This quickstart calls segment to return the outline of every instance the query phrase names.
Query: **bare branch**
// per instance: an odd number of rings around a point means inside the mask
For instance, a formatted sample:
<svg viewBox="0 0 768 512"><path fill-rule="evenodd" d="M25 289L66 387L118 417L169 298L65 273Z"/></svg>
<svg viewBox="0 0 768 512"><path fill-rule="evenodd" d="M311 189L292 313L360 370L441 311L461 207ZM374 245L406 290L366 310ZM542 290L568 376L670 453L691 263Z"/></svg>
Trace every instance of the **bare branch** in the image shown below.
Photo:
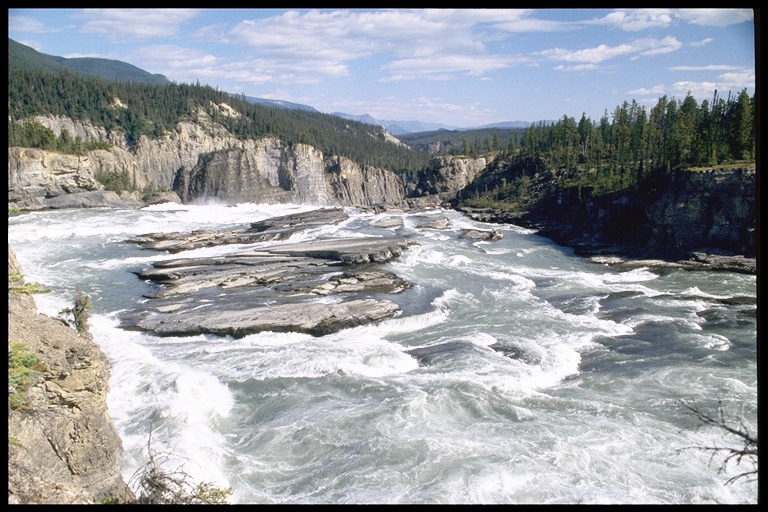
<svg viewBox="0 0 768 512"><path fill-rule="evenodd" d="M746 426L742 417L736 418L737 426L732 426L727 419L722 405L722 401L718 400L718 407L716 415L712 415L706 412L698 405L692 405L682 400L680 402L690 415L694 416L700 423L697 429L704 425L718 428L740 439L742 445L738 447L723 447L713 446L693 447L691 448L711 452L710 465L716 455L725 455L724 459L719 468L718 474L724 474L730 462L734 462L738 467L745 458L754 463L754 469L742 472L728 479L725 485L729 485L741 479L757 474L758 441L757 436L752 434Z"/></svg>

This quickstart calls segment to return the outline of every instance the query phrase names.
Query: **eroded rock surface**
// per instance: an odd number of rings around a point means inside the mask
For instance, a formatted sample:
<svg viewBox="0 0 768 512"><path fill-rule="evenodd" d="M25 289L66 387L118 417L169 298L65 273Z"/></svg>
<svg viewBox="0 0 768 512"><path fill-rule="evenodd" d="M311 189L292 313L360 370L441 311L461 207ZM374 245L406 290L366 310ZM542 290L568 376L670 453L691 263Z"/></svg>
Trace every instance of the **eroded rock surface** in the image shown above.
<svg viewBox="0 0 768 512"><path fill-rule="evenodd" d="M31 384L23 394L25 405L9 409L9 440L8 481L9 503L90 503L112 496L124 501L134 498L133 494L123 480L119 470L123 452L121 441L108 415L106 401L109 377L109 362L97 345L57 319L37 313L34 299L29 295L11 290L9 285L8 344L20 344L39 359ZM9 246L9 275L21 276L21 270ZM16 278L15 286L24 282Z"/></svg>
<svg viewBox="0 0 768 512"><path fill-rule="evenodd" d="M320 335L363 324L390 318L400 310L398 305L387 299L384 295L402 292L409 284L394 274L374 267L400 255L411 242L402 237L356 237L323 239L294 243L282 243L221 256L205 258L184 258L155 262L153 267L136 272L140 278L157 283L158 287L145 295L150 301L122 316L123 327L150 331L163 335L190 335L206 333L239 337L263 331L298 332ZM239 231L174 234L150 234L130 240L146 248L178 252L206 245L284 241L298 231L327 223L338 223L347 218L341 209L324 209L265 220Z"/></svg>

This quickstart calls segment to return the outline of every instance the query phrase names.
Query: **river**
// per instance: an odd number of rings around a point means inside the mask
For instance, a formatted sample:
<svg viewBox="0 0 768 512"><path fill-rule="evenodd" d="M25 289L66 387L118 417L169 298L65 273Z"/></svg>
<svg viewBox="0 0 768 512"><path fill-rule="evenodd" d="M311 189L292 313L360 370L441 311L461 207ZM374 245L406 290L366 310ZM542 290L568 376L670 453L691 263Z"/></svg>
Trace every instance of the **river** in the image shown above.
<svg viewBox="0 0 768 512"><path fill-rule="evenodd" d="M194 478L232 488L232 503L757 503L757 483L743 479L725 486L726 479L753 467L748 460L718 473L722 459L696 447L740 445L717 428L701 426L681 405L681 399L714 414L720 399L728 417L740 417L753 433L757 429L756 276L733 273L651 268L620 269L589 261L525 228L478 223L454 211L390 212L385 215L402 217L405 225L397 230L369 227L373 214L349 208L350 219L340 224L307 231L298 238L399 234L419 241L384 266L414 285L393 299L404 311L397 318L324 336L266 332L237 339L216 336L162 337L120 329L117 314L138 304L151 286L132 273L156 260L230 253L252 246L220 246L171 255L145 250L124 241L138 234L242 227L269 217L313 209L297 205L180 205L172 203L135 210L98 209L34 212L9 218L9 241L28 279L54 288L52 292L35 296L39 311L53 316L71 305L77 285L92 297L94 309L89 328L112 364L108 407L126 450L122 471L127 481L145 461L150 430L152 450L164 452ZM502 230L504 239L485 243L457 238L460 228ZM447 230L420 228L432 214L451 219Z"/></svg>

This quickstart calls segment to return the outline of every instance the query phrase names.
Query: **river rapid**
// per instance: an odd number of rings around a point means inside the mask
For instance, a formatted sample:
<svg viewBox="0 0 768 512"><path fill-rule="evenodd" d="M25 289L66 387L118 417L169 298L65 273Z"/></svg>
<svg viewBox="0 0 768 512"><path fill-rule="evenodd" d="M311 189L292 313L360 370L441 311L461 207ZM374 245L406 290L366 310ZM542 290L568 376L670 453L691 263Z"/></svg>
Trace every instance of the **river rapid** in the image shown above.
<svg viewBox="0 0 768 512"><path fill-rule="evenodd" d="M153 451L170 453L172 467L182 465L193 478L232 488L232 503L757 503L757 482L744 479L725 486L726 479L753 468L749 460L718 473L722 459L696 447L740 445L717 428L703 427L681 407L681 399L714 414L721 399L727 417L740 417L752 433L757 431L756 276L733 273L650 268L620 269L589 261L525 228L478 223L452 210L384 213L404 219L399 229L370 228L371 213L350 208L348 221L295 235L291 241L337 236L407 235L419 243L383 266L414 285L391 299L402 307L402 314L381 324L363 326L320 337L294 333L261 333L237 339L215 336L161 337L119 328L118 312L134 307L153 286L131 273L163 259L224 254L268 244L211 247L172 255L141 249L125 240L144 233L243 228L253 221L315 208L296 205L183 206L171 203L137 210L98 209L36 212L9 218L9 241L28 279L53 288L51 293L35 296L39 311L54 316L71 305L77 285L92 297L94 309L89 329L112 364L108 406L126 451L122 471L127 481L146 460L149 432ZM480 243L457 238L461 228L502 229L503 240ZM446 231L418 227L437 216L451 219Z"/></svg>

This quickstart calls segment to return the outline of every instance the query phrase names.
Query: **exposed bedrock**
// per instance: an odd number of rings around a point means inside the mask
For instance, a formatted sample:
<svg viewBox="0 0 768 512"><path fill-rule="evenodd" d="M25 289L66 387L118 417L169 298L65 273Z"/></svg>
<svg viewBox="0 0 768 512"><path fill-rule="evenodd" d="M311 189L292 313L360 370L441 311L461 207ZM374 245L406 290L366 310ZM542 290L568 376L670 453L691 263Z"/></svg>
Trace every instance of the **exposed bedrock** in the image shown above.
<svg viewBox="0 0 768 512"><path fill-rule="evenodd" d="M209 258L183 258L155 262L153 267L135 272L140 278L155 283L157 288L145 295L150 300L120 318L124 327L150 331L160 335L190 335L206 333L239 337L263 331L283 332L288 331L322 335L346 328L392 318L401 308L385 296L400 292L411 286L396 275L374 266L398 257L411 242L402 237L365 237L324 239L294 243L283 242L292 234L317 225L341 222L346 216L341 209L323 209L253 223L250 228L222 233L150 234L130 240L146 248L178 252L207 245L280 241L285 243Z"/></svg>

